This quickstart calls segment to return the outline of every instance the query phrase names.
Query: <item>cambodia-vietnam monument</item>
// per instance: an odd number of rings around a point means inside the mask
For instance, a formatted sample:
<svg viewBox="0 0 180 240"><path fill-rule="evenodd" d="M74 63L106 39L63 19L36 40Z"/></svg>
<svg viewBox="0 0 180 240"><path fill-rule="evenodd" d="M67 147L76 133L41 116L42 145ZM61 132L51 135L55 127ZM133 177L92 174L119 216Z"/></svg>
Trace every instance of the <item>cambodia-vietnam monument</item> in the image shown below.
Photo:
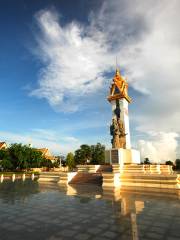
<svg viewBox="0 0 180 240"><path fill-rule="evenodd" d="M123 77L118 69L116 69L116 72L112 83L110 87L110 91L109 95L107 99L111 103L112 109L112 122L110 126L110 133L112 137L111 141L112 145L112 149L108 150L106 150L106 155L105 153L107 163L115 164L116 163L123 165L123 164L132 163L140 163L140 152L134 149L131 149L130 131L129 127L129 123L128 104L132 102L131 98L128 95L128 84L125 78Z"/></svg>

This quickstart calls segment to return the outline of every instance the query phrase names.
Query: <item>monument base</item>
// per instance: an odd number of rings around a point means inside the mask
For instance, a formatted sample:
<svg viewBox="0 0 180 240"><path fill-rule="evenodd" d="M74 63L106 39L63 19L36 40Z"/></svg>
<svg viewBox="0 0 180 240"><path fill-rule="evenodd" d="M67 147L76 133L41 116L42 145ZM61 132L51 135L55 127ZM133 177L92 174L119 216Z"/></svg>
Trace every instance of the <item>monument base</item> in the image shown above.
<svg viewBox="0 0 180 240"><path fill-rule="evenodd" d="M115 149L105 150L105 162L111 164L120 164L122 167L125 164L140 164L140 152L138 150L132 149L128 149L118 148L120 149Z"/></svg>

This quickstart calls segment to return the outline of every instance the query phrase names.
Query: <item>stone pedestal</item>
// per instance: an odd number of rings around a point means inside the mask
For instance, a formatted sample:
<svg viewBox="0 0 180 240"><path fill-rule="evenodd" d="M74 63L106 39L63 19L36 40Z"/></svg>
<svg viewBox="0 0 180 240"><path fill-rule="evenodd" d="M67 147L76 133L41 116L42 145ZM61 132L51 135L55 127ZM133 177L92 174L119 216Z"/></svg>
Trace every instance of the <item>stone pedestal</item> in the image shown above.
<svg viewBox="0 0 180 240"><path fill-rule="evenodd" d="M122 167L125 164L140 164L140 152L138 150L132 149L126 149L120 148L118 149L114 149L106 150L105 153L105 161L106 163L115 164L120 164Z"/></svg>

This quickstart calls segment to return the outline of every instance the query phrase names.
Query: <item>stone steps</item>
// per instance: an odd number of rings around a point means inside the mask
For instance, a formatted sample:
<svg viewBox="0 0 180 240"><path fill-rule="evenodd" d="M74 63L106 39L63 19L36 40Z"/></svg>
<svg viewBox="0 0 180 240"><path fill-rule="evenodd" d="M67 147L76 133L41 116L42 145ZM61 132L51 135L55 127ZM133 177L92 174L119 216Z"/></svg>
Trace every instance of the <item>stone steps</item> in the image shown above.
<svg viewBox="0 0 180 240"><path fill-rule="evenodd" d="M177 189L180 189L180 179L179 175L175 174L164 175L162 174L156 174L130 173L126 173L122 172L124 173L119 173L103 174L103 187L117 187L119 183L119 185L122 187L128 186L133 187L156 188Z"/></svg>
<svg viewBox="0 0 180 240"><path fill-rule="evenodd" d="M66 173L61 173L59 182L63 184L67 184L68 182L68 174Z"/></svg>
<svg viewBox="0 0 180 240"><path fill-rule="evenodd" d="M60 174L55 172L41 172L39 176L38 181L54 182L58 182L60 178Z"/></svg>
<svg viewBox="0 0 180 240"><path fill-rule="evenodd" d="M112 167L112 171L115 173L121 172L121 168L119 164L113 164Z"/></svg>
<svg viewBox="0 0 180 240"><path fill-rule="evenodd" d="M101 184L102 182L102 177L100 173L82 173L78 172L74 178L72 179L70 183L76 184L79 183L86 183L97 184Z"/></svg>
<svg viewBox="0 0 180 240"><path fill-rule="evenodd" d="M131 174L129 173L136 174L143 174L147 171L145 171L145 166L143 165L124 165L121 171L121 173L126 174Z"/></svg>
<svg viewBox="0 0 180 240"><path fill-rule="evenodd" d="M112 165L100 165L100 166L97 171L98 173L107 172L112 172Z"/></svg>
<svg viewBox="0 0 180 240"><path fill-rule="evenodd" d="M96 173L100 167L100 165L77 165L77 171L80 172L81 172Z"/></svg>
<svg viewBox="0 0 180 240"><path fill-rule="evenodd" d="M119 187L120 185L120 173L102 173L103 180L103 184L102 186L107 188L108 187Z"/></svg>

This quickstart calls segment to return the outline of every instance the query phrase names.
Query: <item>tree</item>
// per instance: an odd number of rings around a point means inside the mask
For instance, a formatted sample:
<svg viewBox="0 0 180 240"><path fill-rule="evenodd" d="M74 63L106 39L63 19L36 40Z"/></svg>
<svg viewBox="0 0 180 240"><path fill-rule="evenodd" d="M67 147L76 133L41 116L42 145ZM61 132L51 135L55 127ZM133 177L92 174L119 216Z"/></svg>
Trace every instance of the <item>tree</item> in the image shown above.
<svg viewBox="0 0 180 240"><path fill-rule="evenodd" d="M6 171L11 170L13 169L13 165L12 165L8 150L6 149L1 149L0 152L0 167L4 170Z"/></svg>
<svg viewBox="0 0 180 240"><path fill-rule="evenodd" d="M88 145L84 144L80 146L80 149L76 150L75 153L74 159L76 164L85 164L91 160L91 147Z"/></svg>
<svg viewBox="0 0 180 240"><path fill-rule="evenodd" d="M30 153L30 147L29 147L25 145L14 143L16 144L12 144L8 149L12 165L13 164L13 169L27 169L29 167Z"/></svg>
<svg viewBox="0 0 180 240"><path fill-rule="evenodd" d="M144 160L144 164L151 164L149 158L145 158Z"/></svg>
<svg viewBox="0 0 180 240"><path fill-rule="evenodd" d="M34 148L31 148L31 147L27 145L18 144L14 143L16 144L12 144L8 149L11 161L11 162L13 165L13 169L18 169L22 170L23 169L27 169L36 167L40 167L44 164L49 166L51 164L49 163L48 163L42 155L42 152L38 151Z"/></svg>
<svg viewBox="0 0 180 240"><path fill-rule="evenodd" d="M29 162L29 166L32 168L37 168L41 167L44 160L44 156L43 158L42 153L41 151L37 151L37 149L33 148L31 148Z"/></svg>
<svg viewBox="0 0 180 240"><path fill-rule="evenodd" d="M5 171L13 170L13 166L10 160L8 159L3 159L0 164L4 172Z"/></svg>
<svg viewBox="0 0 180 240"><path fill-rule="evenodd" d="M54 157L56 158L56 159L54 163L54 167L58 167L65 166L65 157L62 155Z"/></svg>
<svg viewBox="0 0 180 240"><path fill-rule="evenodd" d="M12 144L9 148L1 150L0 149L0 153L1 167L5 170L19 170L28 169L36 167L41 167L43 164L44 161L46 166L47 164L49 167L50 163L49 162L47 163L42 155L42 152L38 151L34 148L31 148L31 147L27 145L17 144Z"/></svg>
<svg viewBox="0 0 180 240"><path fill-rule="evenodd" d="M54 168L59 168L60 166L59 162L56 158L56 160L54 160L53 165Z"/></svg>
<svg viewBox="0 0 180 240"><path fill-rule="evenodd" d="M69 168L69 170L73 170L73 169L75 166L74 156L73 153L69 152L67 155L66 160L66 164Z"/></svg>
<svg viewBox="0 0 180 240"><path fill-rule="evenodd" d="M176 170L180 170L180 159L176 159L175 163L176 167Z"/></svg>
<svg viewBox="0 0 180 240"><path fill-rule="evenodd" d="M51 160L44 158L43 158L41 163L41 167L45 167L49 170L51 168L53 168L53 164Z"/></svg>
<svg viewBox="0 0 180 240"><path fill-rule="evenodd" d="M105 160L105 146L100 144L100 143L95 144L97 145L92 145L90 146L85 144L80 146L80 149L77 149L75 152L75 154L74 159L76 164L85 164L89 163L94 164L104 164Z"/></svg>
<svg viewBox="0 0 180 240"><path fill-rule="evenodd" d="M94 164L104 164L105 162L105 146L100 144L100 143L95 144L97 145L92 145L91 148L91 157L92 155L91 163Z"/></svg>
<svg viewBox="0 0 180 240"><path fill-rule="evenodd" d="M166 165L169 165L173 166L174 165L172 161L168 160L170 161L166 161Z"/></svg>

